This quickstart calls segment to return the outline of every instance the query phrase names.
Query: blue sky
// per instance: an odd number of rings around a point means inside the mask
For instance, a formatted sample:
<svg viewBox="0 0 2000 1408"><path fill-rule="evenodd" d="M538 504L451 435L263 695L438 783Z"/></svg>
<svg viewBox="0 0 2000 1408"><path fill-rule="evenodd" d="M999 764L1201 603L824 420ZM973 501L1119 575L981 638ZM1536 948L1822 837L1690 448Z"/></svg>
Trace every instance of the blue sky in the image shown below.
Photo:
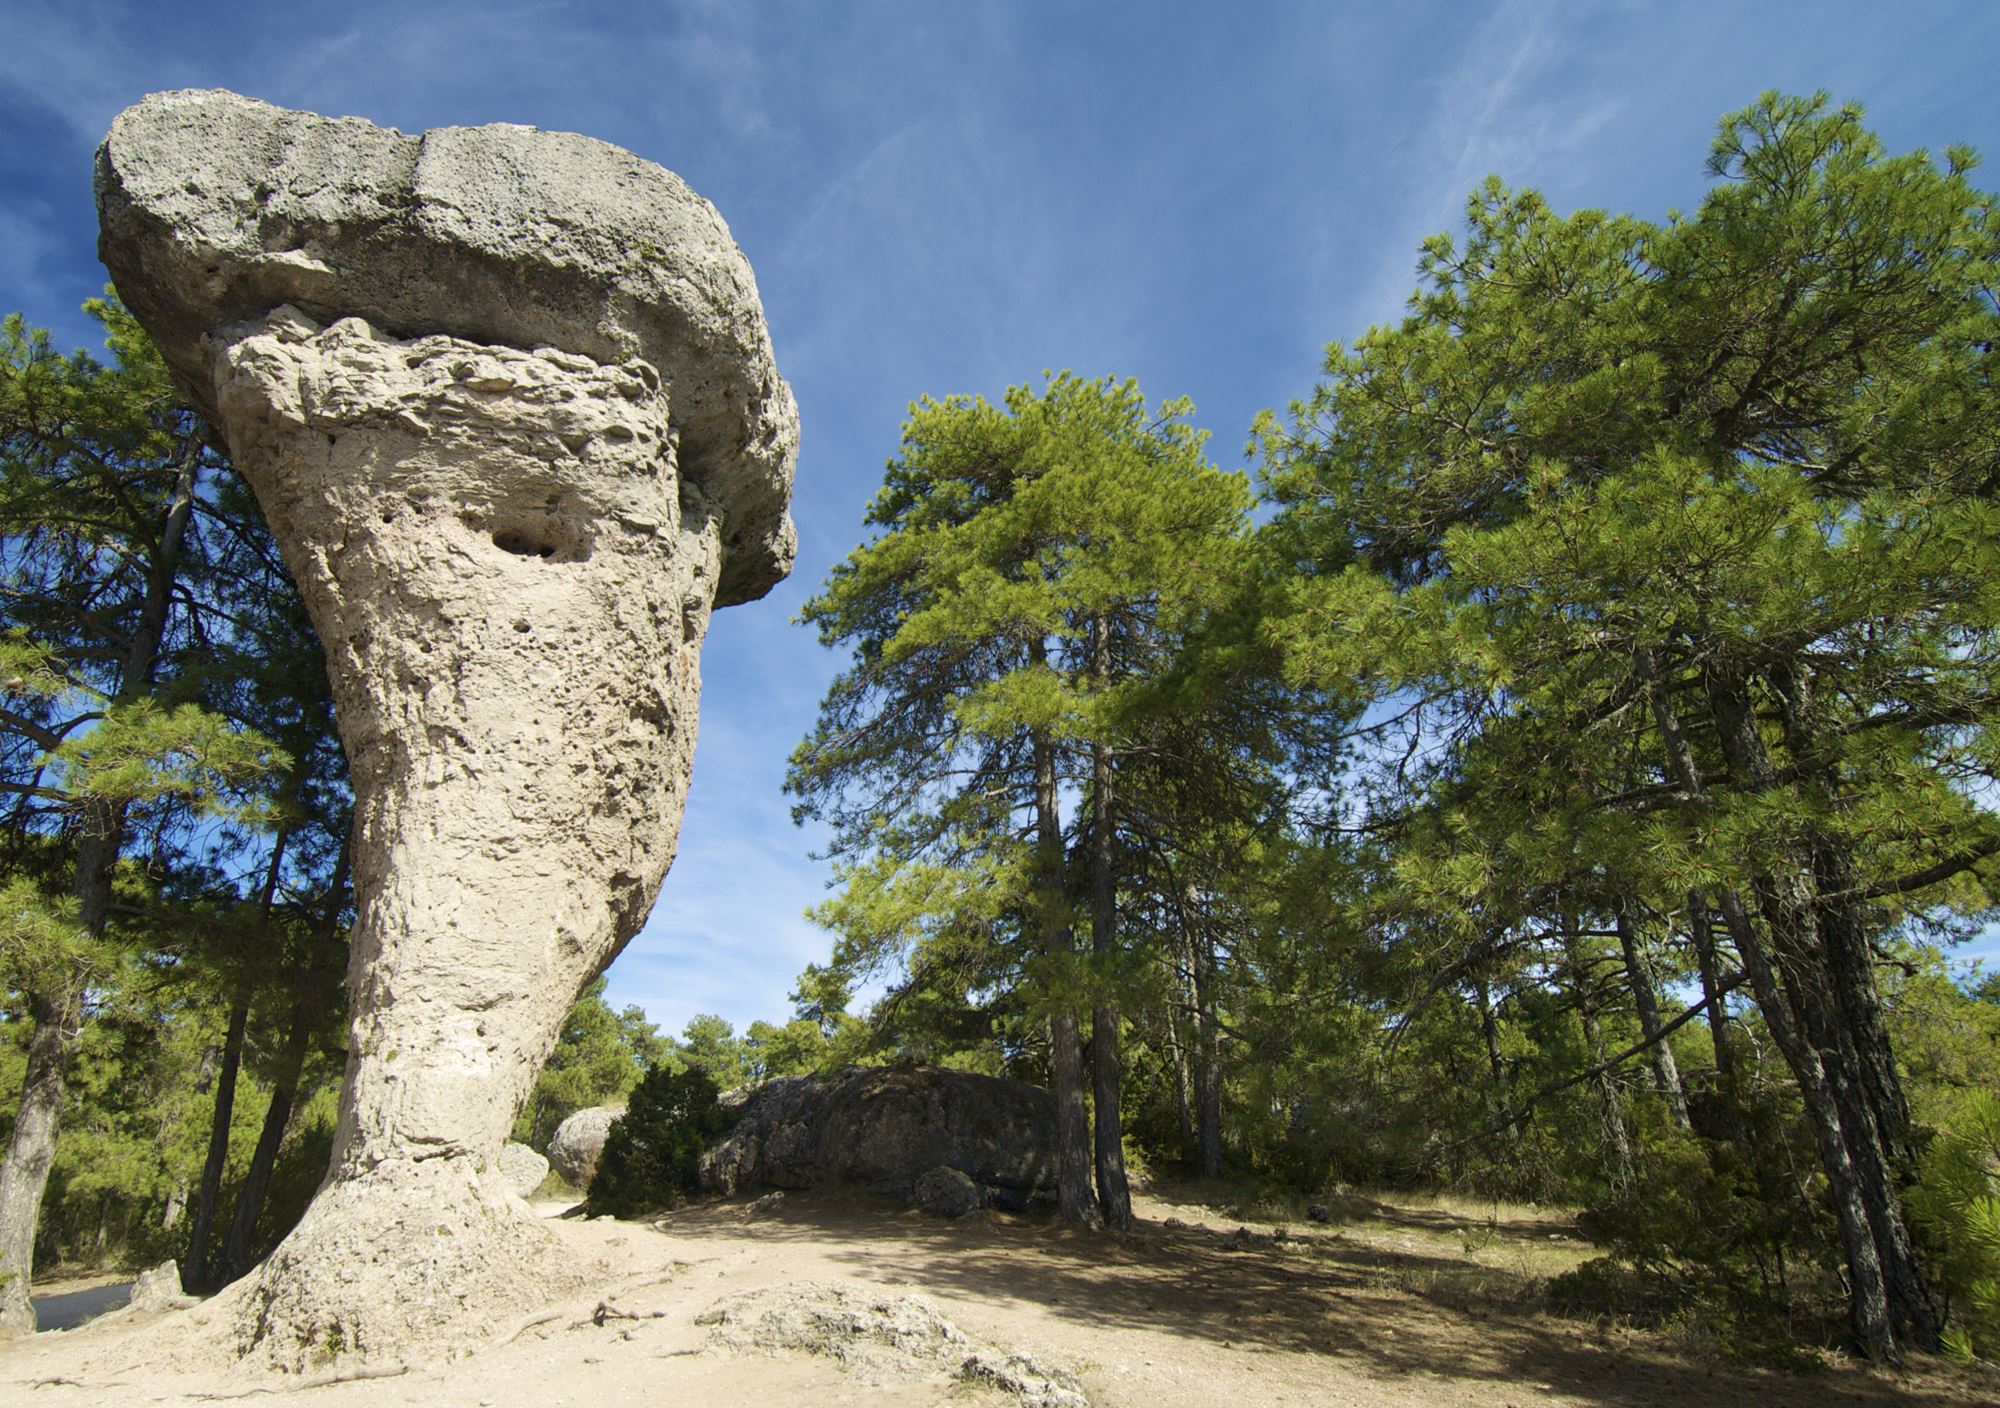
<svg viewBox="0 0 2000 1408"><path fill-rule="evenodd" d="M672 168L718 206L756 269L778 357L802 408L796 575L762 602L718 613L705 650L701 741L679 856L649 925L611 970L611 1000L640 1003L668 1031L698 1011L781 1020L793 977L827 945L801 912L825 894L812 833L793 829L780 787L784 764L838 663L790 618L830 567L862 538L861 515L916 395L999 392L1048 368L1137 376L1150 396L1192 395L1220 463L1235 465L1253 415L1309 390L1326 343L1398 315L1422 236L1457 224L1466 192L1489 172L1543 190L1561 210L1595 205L1655 216L1700 200L1703 157L1717 118L1770 87L1859 99L1892 149L1966 142L2000 159L1999 5L1991 3L1398 3L1088 4L1041 1L606 3L428 0L333 5L3 0L0 17L0 303L80 344L95 334L77 305L99 290L90 155L116 111L150 90L203 85L406 129L504 120L590 133Z"/></svg>

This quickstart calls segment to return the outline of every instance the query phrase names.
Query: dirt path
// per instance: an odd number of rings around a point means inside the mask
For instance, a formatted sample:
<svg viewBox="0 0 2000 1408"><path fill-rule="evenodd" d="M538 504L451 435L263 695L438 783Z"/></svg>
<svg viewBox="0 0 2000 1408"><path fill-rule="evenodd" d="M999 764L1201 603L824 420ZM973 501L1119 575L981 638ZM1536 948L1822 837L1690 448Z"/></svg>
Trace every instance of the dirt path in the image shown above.
<svg viewBox="0 0 2000 1408"><path fill-rule="evenodd" d="M0 1352L0 1400L58 1407L152 1403L296 1400L307 1406L683 1403L721 1408L856 1404L879 1408L1010 1408L1017 1399L943 1377L869 1382L820 1357L718 1351L696 1316L723 1298L766 1287L825 1280L932 1299L965 1333L1073 1371L1094 1408L1251 1408L1255 1405L1588 1406L1603 1408L1807 1408L1967 1405L2000 1401L2000 1377L1938 1368L1908 1377L1839 1366L1809 1377L1736 1371L1702 1361L1663 1337L1605 1330L1523 1312L1508 1298L1504 1252L1479 1258L1450 1214L1415 1210L1336 1228L1296 1228L1279 1241L1268 1224L1246 1236L1196 1209L1143 1199L1140 1230L1120 1238L1076 1234L1044 1220L987 1215L952 1223L838 1194L790 1195L771 1202L718 1204L680 1212L660 1224L557 1222L579 1259L602 1266L598 1293L502 1329L509 1342L439 1347L435 1360L392 1377L308 1387L162 1368L158 1334L193 1330L182 1320L117 1316ZM1514 1230L1522 1245L1559 1235L1538 1224Z"/></svg>

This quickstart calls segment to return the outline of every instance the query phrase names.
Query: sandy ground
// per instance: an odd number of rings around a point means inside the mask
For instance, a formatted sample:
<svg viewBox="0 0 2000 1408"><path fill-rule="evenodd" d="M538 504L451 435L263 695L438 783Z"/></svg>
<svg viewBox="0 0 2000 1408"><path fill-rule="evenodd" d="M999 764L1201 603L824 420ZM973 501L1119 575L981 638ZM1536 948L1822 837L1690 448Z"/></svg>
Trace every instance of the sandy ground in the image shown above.
<svg viewBox="0 0 2000 1408"><path fill-rule="evenodd" d="M926 1295L967 1334L1074 1372L1094 1408L1248 1408L1252 1405L1601 1405L1605 1408L1832 1408L1836 1405L1958 1405L2000 1402L2000 1374L1938 1366L1900 1375L1839 1364L1807 1376L1735 1370L1672 1338L1524 1312L1519 1290L1549 1256L1576 1258L1555 1216L1473 1217L1446 1208L1383 1208L1335 1227L1250 1228L1193 1205L1139 1199L1140 1228L1121 1237L1075 1233L1045 1219L986 1214L952 1223L838 1192L690 1208L658 1223L554 1221L581 1260L608 1263L612 1274L592 1295L526 1316L477 1345L443 1346L432 1364L370 1366L388 1376L328 1383L176 1371L161 1351L197 1312L110 1315L74 1331L42 1334L0 1350L0 1403L57 1407L277 1400L307 1408L419 1404L450 1408L513 1404L869 1405L873 1408L1019 1408L1016 1398L937 1375L869 1381L815 1355L734 1352L716 1347L695 1317L724 1297L772 1286L830 1280L877 1292Z"/></svg>

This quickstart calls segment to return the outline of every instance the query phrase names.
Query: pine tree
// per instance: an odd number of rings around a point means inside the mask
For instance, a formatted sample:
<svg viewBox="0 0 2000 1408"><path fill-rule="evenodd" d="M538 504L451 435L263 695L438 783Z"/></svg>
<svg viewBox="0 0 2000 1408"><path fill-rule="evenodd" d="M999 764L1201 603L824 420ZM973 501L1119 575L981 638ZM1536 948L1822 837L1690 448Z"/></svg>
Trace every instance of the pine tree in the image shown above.
<svg viewBox="0 0 2000 1408"><path fill-rule="evenodd" d="M261 809L254 790L290 761L268 739L195 700L176 661L187 627L181 580L199 546L195 508L219 468L189 414L176 403L158 355L120 307L96 302L117 362L108 368L83 355L59 357L48 339L11 316L0 330L0 528L7 545L0 595L0 789L14 798L9 819L9 982L33 1022L22 1089L0 1178L0 1328L33 1329L28 1291L36 1223L53 1157L68 1074L96 987L120 960L113 906L120 856L136 835L162 856L197 815L233 815L253 825Z"/></svg>
<svg viewBox="0 0 2000 1408"><path fill-rule="evenodd" d="M1874 1358L1937 1345L1940 1324L1897 1198L1909 1170L1910 1120L1877 993L1874 946L1917 911L1987 907L2000 826L1977 799L2000 765L1994 731L2000 648L2000 406L1994 380L1996 237L1991 200L1968 184L1971 153L1887 155L1854 108L1772 94L1723 121L1708 166L1718 183L1695 214L1656 224L1590 210L1559 218L1538 196L1489 183L1471 199L1467 239L1428 241L1409 317L1329 353L1328 380L1266 444L1295 582L1288 638L1301 679L1364 673L1410 718L1408 766L1392 768L1412 822L1395 840L1396 884L1416 906L1455 916L1458 953L1568 910L1602 932L1618 914L1680 915L1712 1001L1721 1001L1709 906L1806 1104L1845 1248L1855 1343Z"/></svg>
<svg viewBox="0 0 2000 1408"><path fill-rule="evenodd" d="M1048 1079L1058 1107L1059 1198L1065 1217L1086 1225L1130 1220L1122 1152L1119 976L1131 966L1117 909L1126 832L1118 781L1144 732L1143 683L1234 577L1248 495L1242 479L1210 467L1184 401L1149 409L1134 382L1086 381L1065 372L1038 390L1016 386L999 406L964 396L917 403L867 521L883 532L840 564L803 613L828 645L853 649L854 662L827 694L816 729L795 754L788 786L800 799L797 813L830 821L846 889L820 913L856 954L915 954L910 971L953 967L946 954L982 954L970 971L1026 997L1046 1030ZM1066 793L1084 800L1065 818Z"/></svg>

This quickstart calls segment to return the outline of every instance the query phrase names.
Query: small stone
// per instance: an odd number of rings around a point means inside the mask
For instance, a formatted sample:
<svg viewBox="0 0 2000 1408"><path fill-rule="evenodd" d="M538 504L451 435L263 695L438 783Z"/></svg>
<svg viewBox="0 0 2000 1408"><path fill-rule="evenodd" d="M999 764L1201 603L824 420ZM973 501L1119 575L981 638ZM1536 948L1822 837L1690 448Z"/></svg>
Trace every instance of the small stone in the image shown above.
<svg viewBox="0 0 2000 1408"><path fill-rule="evenodd" d="M517 1197L526 1198L532 1195L545 1179L549 1170L549 1161L526 1145L514 1142L510 1142L503 1146L498 1161L499 1173L508 1190Z"/></svg>
<svg viewBox="0 0 2000 1408"><path fill-rule="evenodd" d="M938 1166L922 1174L916 1181L910 1199L912 1205L924 1211L944 1217L957 1218L980 1210L984 1201L979 1185L962 1171L946 1166Z"/></svg>
<svg viewBox="0 0 2000 1408"><path fill-rule="evenodd" d="M186 1295L177 1263L170 1259L140 1273L134 1284L128 1304L133 1309L144 1311L173 1309L192 1303L192 1298Z"/></svg>
<svg viewBox="0 0 2000 1408"><path fill-rule="evenodd" d="M549 1163L564 1180L579 1189L588 1189L612 1123L626 1111L623 1103L589 1108L574 1112L559 1124L547 1147Z"/></svg>

